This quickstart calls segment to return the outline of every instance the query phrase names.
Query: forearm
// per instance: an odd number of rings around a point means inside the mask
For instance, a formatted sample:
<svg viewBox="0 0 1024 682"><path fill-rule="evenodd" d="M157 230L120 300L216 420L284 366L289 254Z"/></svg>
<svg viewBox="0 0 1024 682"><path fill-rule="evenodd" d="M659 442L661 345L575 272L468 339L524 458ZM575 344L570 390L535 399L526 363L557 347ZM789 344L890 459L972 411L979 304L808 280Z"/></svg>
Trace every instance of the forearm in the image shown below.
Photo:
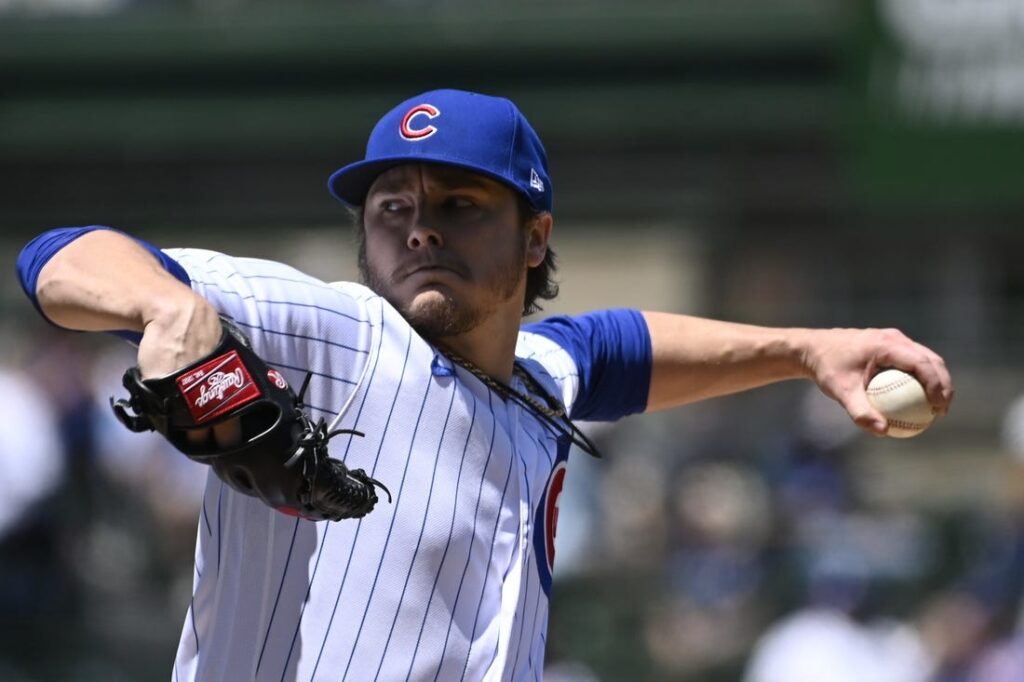
<svg viewBox="0 0 1024 682"><path fill-rule="evenodd" d="M737 392L788 379L804 378L810 376L806 362L806 341L812 330L771 328L725 322L689 316L652 312L643 312L651 337L653 361L650 390L647 409L652 411Z"/></svg>
<svg viewBox="0 0 1024 682"><path fill-rule="evenodd" d="M56 252L39 272L35 293L41 311L54 323L67 328L85 331L129 330L143 333L138 356L139 365L146 377L164 375L200 357L216 344L220 336L220 322L216 309L168 272L153 255L129 237L111 230L97 230L82 235Z"/></svg>
<svg viewBox="0 0 1024 682"><path fill-rule="evenodd" d="M806 378L814 381L823 392L843 406L856 424L877 435L884 434L888 426L885 417L870 403L865 390L872 376L883 368L897 368L913 374L923 386L934 413L945 414L953 398L952 380L941 356L895 329L786 329L751 326L661 313L644 313L651 339L653 359L648 411L740 391L787 379Z"/></svg>
<svg viewBox="0 0 1024 682"><path fill-rule="evenodd" d="M186 286L169 274L153 256L128 236L109 230L95 230L79 237L54 254L39 273L35 293L41 310L54 324L71 329L90 331L126 330L142 332L146 324L175 310L196 306L196 295Z"/></svg>

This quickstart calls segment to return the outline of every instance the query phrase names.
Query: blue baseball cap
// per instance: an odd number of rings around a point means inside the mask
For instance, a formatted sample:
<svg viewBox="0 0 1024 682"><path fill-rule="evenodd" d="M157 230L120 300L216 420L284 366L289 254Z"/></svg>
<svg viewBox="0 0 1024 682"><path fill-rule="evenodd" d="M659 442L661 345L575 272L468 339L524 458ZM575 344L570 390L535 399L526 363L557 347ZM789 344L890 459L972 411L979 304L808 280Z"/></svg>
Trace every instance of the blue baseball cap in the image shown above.
<svg viewBox="0 0 1024 682"><path fill-rule="evenodd" d="M347 206L361 206L374 180L388 168L407 163L437 163L459 167L488 176L506 184L523 195L536 210L550 211L552 207L552 191L545 150L538 136L518 108L508 99L457 90L444 89L426 92L403 102L383 116L372 131L367 144L365 159L346 166L331 175L328 186L332 194Z"/></svg>

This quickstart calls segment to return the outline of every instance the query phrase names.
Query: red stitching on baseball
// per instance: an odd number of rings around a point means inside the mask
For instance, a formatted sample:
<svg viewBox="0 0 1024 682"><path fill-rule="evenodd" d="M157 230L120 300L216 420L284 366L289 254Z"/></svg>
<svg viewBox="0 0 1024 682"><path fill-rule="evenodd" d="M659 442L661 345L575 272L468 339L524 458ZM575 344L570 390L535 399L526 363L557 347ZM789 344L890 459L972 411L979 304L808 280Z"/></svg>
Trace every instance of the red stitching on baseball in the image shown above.
<svg viewBox="0 0 1024 682"><path fill-rule="evenodd" d="M908 377L906 378L902 378L895 382L881 387L868 388L868 394L872 395L890 392L911 383L912 377Z"/></svg>
<svg viewBox="0 0 1024 682"><path fill-rule="evenodd" d="M930 424L926 423L916 423L890 419L888 422L890 428L894 427L907 430L923 430Z"/></svg>

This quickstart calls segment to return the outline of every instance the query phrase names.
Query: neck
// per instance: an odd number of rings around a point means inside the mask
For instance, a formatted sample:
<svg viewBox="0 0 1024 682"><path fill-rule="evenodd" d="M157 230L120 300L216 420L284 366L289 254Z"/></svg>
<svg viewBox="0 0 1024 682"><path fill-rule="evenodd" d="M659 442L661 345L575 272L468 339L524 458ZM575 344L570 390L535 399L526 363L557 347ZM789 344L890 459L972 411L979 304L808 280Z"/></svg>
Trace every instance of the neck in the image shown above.
<svg viewBox="0 0 1024 682"><path fill-rule="evenodd" d="M515 350L521 317L495 315L473 329L462 334L437 340L436 344L443 349L451 351L471 362L489 376L506 384L510 383L512 377L515 355Z"/></svg>

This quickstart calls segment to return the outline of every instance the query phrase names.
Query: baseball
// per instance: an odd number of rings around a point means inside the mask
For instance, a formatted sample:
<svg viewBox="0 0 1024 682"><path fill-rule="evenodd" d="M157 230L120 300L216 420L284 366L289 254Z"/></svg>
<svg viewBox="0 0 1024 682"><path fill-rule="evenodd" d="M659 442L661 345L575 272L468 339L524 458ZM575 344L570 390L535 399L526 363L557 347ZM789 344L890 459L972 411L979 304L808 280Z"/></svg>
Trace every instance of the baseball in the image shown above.
<svg viewBox="0 0 1024 682"><path fill-rule="evenodd" d="M887 418L889 426L887 436L897 438L909 438L919 434L929 427L935 418L923 387L913 375L896 369L886 369L875 375L870 381L867 387L867 395L869 402Z"/></svg>

